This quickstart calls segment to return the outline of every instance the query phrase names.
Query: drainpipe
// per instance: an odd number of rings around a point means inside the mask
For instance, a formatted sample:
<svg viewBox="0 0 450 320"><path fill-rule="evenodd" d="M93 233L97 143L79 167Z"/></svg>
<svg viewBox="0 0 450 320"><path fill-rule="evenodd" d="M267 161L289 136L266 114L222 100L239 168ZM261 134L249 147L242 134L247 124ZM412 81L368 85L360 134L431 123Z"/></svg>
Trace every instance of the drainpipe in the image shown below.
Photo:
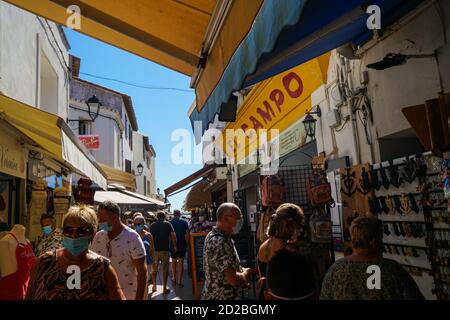
<svg viewBox="0 0 450 320"><path fill-rule="evenodd" d="M343 65L343 71L341 68L342 83L347 85L348 90L344 88L347 103L349 104L353 138L354 142L356 156L356 160L357 164L361 164L361 156L360 143L357 123L356 114L356 110L354 110L354 100L352 92L353 90L353 86L351 80L349 76L350 70L347 60L341 56L341 61Z"/></svg>

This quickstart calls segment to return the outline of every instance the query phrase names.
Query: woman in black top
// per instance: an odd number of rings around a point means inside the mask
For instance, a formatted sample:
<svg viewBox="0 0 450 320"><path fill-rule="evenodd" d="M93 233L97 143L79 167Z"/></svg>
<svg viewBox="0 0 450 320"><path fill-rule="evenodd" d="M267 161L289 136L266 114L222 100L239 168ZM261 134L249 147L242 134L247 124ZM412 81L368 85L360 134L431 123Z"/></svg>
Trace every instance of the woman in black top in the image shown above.
<svg viewBox="0 0 450 320"><path fill-rule="evenodd" d="M295 243L301 233L304 223L304 217L302 209L297 205L289 203L286 203L279 206L275 213L271 217L268 230L269 239L263 242L259 249L258 256L258 267L260 279L259 281L259 285L261 289L259 298L264 301L264 297L263 293L266 287L265 281L267 265L276 252L285 249L290 249L291 245Z"/></svg>

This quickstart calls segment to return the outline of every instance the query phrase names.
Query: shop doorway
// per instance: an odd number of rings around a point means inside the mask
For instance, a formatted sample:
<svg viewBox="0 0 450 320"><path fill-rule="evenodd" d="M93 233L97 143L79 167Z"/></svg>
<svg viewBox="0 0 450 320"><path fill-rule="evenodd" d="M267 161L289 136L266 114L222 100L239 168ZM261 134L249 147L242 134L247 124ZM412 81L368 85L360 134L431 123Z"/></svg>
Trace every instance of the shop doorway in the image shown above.
<svg viewBox="0 0 450 320"><path fill-rule="evenodd" d="M21 223L20 218L20 209L19 211L20 201L19 193L20 187L20 179L4 174L0 173L0 227L3 231L10 230L13 225L17 223Z"/></svg>

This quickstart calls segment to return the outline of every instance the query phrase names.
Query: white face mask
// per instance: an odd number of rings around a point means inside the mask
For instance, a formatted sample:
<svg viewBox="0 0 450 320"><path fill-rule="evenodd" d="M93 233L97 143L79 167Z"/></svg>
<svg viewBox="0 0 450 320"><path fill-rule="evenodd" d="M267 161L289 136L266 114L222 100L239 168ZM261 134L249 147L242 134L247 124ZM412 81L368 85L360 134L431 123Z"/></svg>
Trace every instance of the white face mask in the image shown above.
<svg viewBox="0 0 450 320"><path fill-rule="evenodd" d="M237 219L236 225L233 228L233 234L238 234L240 231L244 223L243 219L241 217L238 221Z"/></svg>

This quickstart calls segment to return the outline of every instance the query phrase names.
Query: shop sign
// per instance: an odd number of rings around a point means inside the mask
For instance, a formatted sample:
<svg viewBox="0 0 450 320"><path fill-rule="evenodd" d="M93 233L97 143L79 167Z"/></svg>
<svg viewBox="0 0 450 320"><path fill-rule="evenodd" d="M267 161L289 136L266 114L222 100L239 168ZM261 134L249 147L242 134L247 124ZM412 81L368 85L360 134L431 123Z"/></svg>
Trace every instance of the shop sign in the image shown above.
<svg viewBox="0 0 450 320"><path fill-rule="evenodd" d="M278 154L280 158L297 149L306 144L311 139L306 136L305 128L302 122L304 116L296 122L286 130L280 134L278 141L279 141L279 150ZM239 177L242 177L252 172L258 168L256 164L250 164L253 163L248 156L245 160L245 164L239 165ZM276 147L276 143L271 143L273 149ZM255 153L250 156L255 158ZM253 162L255 162L254 158Z"/></svg>
<svg viewBox="0 0 450 320"><path fill-rule="evenodd" d="M8 137L2 134L0 141L0 172L13 176L21 178L26 180L26 172L27 154L16 141L16 140Z"/></svg>
<svg viewBox="0 0 450 320"><path fill-rule="evenodd" d="M100 138L98 134L94 134L96 135L81 135L79 136L79 140L83 143L87 150L98 150L100 147Z"/></svg>
<svg viewBox="0 0 450 320"><path fill-rule="evenodd" d="M243 105L238 112L235 122L229 123L222 132L221 138L215 139L219 147L224 149L229 157L233 157L238 163L257 150L259 143L258 139L264 134L265 129L267 133L267 140L271 141L281 133L287 130L311 109L311 94L326 82L326 76L330 54L327 53L269 79L256 86L250 93ZM279 147L290 149L295 143L294 135L300 135L299 126L295 132L291 131L288 137L284 137L284 147ZM240 131L245 134L246 140L236 138L231 133Z"/></svg>

